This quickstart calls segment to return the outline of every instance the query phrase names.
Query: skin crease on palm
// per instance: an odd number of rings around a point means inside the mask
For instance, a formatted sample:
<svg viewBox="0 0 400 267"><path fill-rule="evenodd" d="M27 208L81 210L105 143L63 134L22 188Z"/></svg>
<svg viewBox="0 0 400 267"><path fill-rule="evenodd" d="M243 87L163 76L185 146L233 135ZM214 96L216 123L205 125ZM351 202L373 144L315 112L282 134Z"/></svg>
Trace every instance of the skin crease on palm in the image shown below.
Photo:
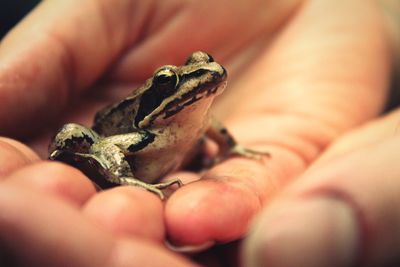
<svg viewBox="0 0 400 267"><path fill-rule="evenodd" d="M44 1L3 40L0 46L0 93L3 100L0 109L0 131L3 135L22 138L28 146L6 139L0 139L0 174L3 181L0 187L0 244L9 250L12 258L24 255L38 265L45 263L56 266L73 258L72 266L143 266L150 261L153 266L191 266L186 260L161 248L165 235L176 245L199 245L230 241L243 237L248 230L251 219L290 182L301 175L334 140L346 132L374 118L382 111L388 94L391 51L382 16L376 1L354 0L326 1L258 1L140 1L74 0L70 1ZM224 64L231 74L229 88L213 109L242 144L255 149L268 151L274 156L261 162L238 158L227 160L202 175L202 180L187 185L178 190L163 204L152 194L136 188L121 187L96 194L92 185L79 171L65 165L40 161L55 126L71 120L89 125L94 113L102 106L125 95L140 81L148 77L156 67L165 64L180 64L187 55L198 49L207 51ZM279 264L279 248L274 259L258 255L272 255L264 251L264 241L251 235L245 249L247 263L256 258L260 264L270 260L270 266L297 266ZM321 158L303 180L308 191L318 175L318 168L336 154L335 149ZM51 258L46 258L29 240L51 251L54 240L61 244ZM171 175L187 182L200 179L198 174L180 173ZM386 255L381 248L372 247L376 263ZM61 232L44 231L42 225L65 229ZM284 194L295 194L303 185L294 185ZM279 200L285 197L277 197L270 207L280 207ZM350 151L337 149L337 157ZM265 229L260 222L254 231ZM39 131L44 132L39 137L32 134ZM337 144L347 144L345 137ZM376 245L388 246L384 240ZM349 158L360 161L357 155Z"/></svg>

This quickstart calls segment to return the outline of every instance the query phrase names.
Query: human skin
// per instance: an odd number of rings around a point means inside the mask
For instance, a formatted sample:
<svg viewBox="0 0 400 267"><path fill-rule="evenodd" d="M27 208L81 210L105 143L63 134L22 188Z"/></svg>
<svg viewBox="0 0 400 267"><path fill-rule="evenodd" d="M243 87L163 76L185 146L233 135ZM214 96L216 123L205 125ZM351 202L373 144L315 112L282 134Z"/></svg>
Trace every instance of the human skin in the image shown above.
<svg viewBox="0 0 400 267"><path fill-rule="evenodd" d="M24 198L32 198L32 203L48 202L48 198L57 198L65 206L78 205L75 215L71 217L71 224L89 220L88 228L100 225L103 234L134 239L148 239L160 243L166 234L176 246L211 244L215 242L228 242L244 236L253 217L285 187L304 172L339 135L379 115L384 106L388 91L391 52L381 13L375 1L255 1L209 1L164 1L156 7L156 1L83 1L45 1L3 40L0 47L0 94L4 102L0 109L0 130L2 134L22 138L41 156L56 125L69 121L89 124L95 111L112 99L118 99L131 90L134 83L149 76L154 69L163 64L179 64L194 50L206 50L232 72L229 89L216 104L215 113L221 117L241 144L262 151L269 151L273 157L260 161L233 157L203 174L181 173L172 175L186 181L196 181L179 189L163 204L150 193L134 188L117 188L96 194L91 184L76 170L60 164L41 162L29 149L9 140L1 141L3 186L14 186L15 190L29 191ZM22 212L24 208L11 201L0 218L8 218L7 212L14 210ZM51 218L55 213L49 213L41 219L57 225ZM39 129L45 132L39 137L31 137ZM77 232L77 238L85 238L85 231ZM140 223L143 217L150 218L150 223ZM27 229L28 225L21 225L21 229Z"/></svg>
<svg viewBox="0 0 400 267"><path fill-rule="evenodd" d="M346 134L340 138L315 162L311 168L285 190L261 213L252 229L244 250L245 266L268 266L272 267L307 266L398 266L399 256L399 213L395 210L400 201L399 180L400 169L398 163L400 139L398 131L400 110L399 109Z"/></svg>
<svg viewBox="0 0 400 267"><path fill-rule="evenodd" d="M399 265L399 214L396 209L400 201L399 182L400 169L398 165L400 138L399 140L400 109L396 108L389 113L371 121L337 138L307 170L304 174L299 177L263 210L254 222L242 252L243 266L293 267L304 266L312 267L347 266L385 266L390 267ZM399 79L400 54L399 1L380 1L382 9L392 41L394 65L394 80Z"/></svg>

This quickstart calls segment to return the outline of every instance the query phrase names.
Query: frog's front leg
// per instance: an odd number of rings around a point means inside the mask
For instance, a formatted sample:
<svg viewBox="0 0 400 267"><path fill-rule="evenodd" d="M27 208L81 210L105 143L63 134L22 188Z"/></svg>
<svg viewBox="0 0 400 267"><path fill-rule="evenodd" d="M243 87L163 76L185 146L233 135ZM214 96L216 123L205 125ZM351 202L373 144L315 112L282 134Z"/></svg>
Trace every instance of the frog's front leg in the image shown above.
<svg viewBox="0 0 400 267"><path fill-rule="evenodd" d="M221 161L231 156L241 156L255 159L260 160L264 156L270 157L270 154L267 152L262 152L249 149L244 147L237 143L237 142L224 125L219 121L214 118L211 121L210 125L206 132L206 137L209 138L217 143L219 148L219 155L215 162Z"/></svg>
<svg viewBox="0 0 400 267"><path fill-rule="evenodd" d="M102 139L98 142L92 145L89 157L94 157L100 161L104 170L103 175L109 182L122 185L129 185L141 187L160 196L161 199L164 199L164 194L162 190L174 184L182 185L181 181L177 179L166 183L152 184L144 182L135 176L127 159L127 156L134 156L134 153L144 148L154 139L154 135L145 131L137 132L126 134L110 136Z"/></svg>
<svg viewBox="0 0 400 267"><path fill-rule="evenodd" d="M72 153L89 153L91 145L98 142L99 138L98 134L92 130L84 126L74 123L68 123L63 126L57 133L53 139L49 146L49 159L56 160L60 154L65 152Z"/></svg>

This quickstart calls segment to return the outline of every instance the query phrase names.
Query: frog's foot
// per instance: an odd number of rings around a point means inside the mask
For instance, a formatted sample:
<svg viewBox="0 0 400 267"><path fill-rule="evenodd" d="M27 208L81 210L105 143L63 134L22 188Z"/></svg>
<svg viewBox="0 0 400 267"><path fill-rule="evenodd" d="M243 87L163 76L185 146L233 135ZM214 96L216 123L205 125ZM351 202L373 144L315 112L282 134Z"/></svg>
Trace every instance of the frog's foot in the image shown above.
<svg viewBox="0 0 400 267"><path fill-rule="evenodd" d="M104 169L106 168L99 158L98 159L95 155L83 153L74 152L58 149L57 149L50 153L49 158L51 160L61 160L66 157L70 157L72 159L76 161L88 160L92 163L94 163L98 164Z"/></svg>
<svg viewBox="0 0 400 267"><path fill-rule="evenodd" d="M270 153L258 151L246 148L240 145L237 144L231 148L229 152L229 156L239 156L257 160L261 160L265 157L271 157Z"/></svg>
<svg viewBox="0 0 400 267"><path fill-rule="evenodd" d="M177 184L179 188L180 187L184 185L183 184L181 180L179 179L174 179L172 180L167 182L155 184L152 185L158 189L165 189L173 185L173 184Z"/></svg>
<svg viewBox="0 0 400 267"><path fill-rule="evenodd" d="M158 195L162 201L163 200L165 199L165 195L163 191L161 190L167 188L173 184L177 184L181 187L182 183L179 179L177 179L163 183L155 184L149 184L139 180L133 178L127 177L122 177L118 178L118 183L122 185L127 185L140 187Z"/></svg>
<svg viewBox="0 0 400 267"><path fill-rule="evenodd" d="M218 164L222 162L231 157L243 157L256 160L258 161L262 161L265 157L271 157L270 153L266 152L262 152L246 148L240 145L237 144L231 148L226 152L214 158L208 162L206 166L209 168Z"/></svg>
<svg viewBox="0 0 400 267"><path fill-rule="evenodd" d="M160 189L155 186L133 178L127 177L121 177L119 178L118 179L118 184L125 185L140 187L146 189L146 190L156 194L160 197L161 201L165 199L165 197L164 193Z"/></svg>

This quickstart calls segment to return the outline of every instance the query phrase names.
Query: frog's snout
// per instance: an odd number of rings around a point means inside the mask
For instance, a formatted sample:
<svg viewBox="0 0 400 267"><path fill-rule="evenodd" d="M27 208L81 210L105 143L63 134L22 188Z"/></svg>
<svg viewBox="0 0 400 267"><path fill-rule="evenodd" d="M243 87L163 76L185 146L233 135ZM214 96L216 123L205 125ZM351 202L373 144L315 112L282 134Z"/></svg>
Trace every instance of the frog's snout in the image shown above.
<svg viewBox="0 0 400 267"><path fill-rule="evenodd" d="M227 79L228 74L226 69L221 65L222 73L221 77L222 75L222 81L226 81Z"/></svg>

